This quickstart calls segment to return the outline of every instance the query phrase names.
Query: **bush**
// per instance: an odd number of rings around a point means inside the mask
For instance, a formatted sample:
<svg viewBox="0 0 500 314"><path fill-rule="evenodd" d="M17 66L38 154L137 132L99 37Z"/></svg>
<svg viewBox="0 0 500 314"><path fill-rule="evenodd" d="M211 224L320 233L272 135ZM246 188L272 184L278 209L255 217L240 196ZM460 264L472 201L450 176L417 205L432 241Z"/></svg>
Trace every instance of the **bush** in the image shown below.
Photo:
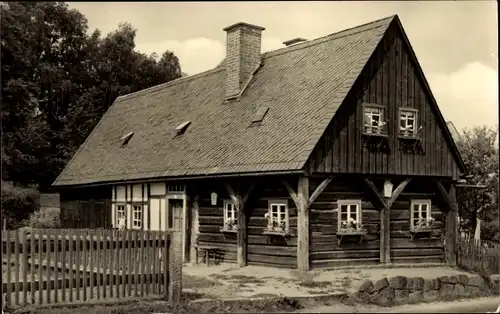
<svg viewBox="0 0 500 314"><path fill-rule="evenodd" d="M23 225L33 228L60 228L60 210L57 208L49 208L42 211L38 210L31 214L27 220Z"/></svg>
<svg viewBox="0 0 500 314"><path fill-rule="evenodd" d="M15 185L12 182L2 181L1 188L2 196L1 194L2 218L6 220L7 228L10 229L16 229L22 226L22 221L28 218L30 214L34 212L39 208L38 201L40 193L33 187L23 187Z"/></svg>

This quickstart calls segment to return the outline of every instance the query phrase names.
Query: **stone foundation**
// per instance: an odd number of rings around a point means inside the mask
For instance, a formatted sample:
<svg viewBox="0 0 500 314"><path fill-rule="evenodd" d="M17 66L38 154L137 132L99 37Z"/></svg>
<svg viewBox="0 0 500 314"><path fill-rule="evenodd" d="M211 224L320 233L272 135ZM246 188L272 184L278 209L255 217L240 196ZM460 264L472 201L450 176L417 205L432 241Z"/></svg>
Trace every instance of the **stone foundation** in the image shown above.
<svg viewBox="0 0 500 314"><path fill-rule="evenodd" d="M500 278L491 279L490 277L459 275L458 276L442 277L434 279L426 279L419 277L411 277L399 276L388 278L383 278L375 282L366 279L361 285L356 294L359 301L385 306L425 302L429 302L439 300L448 300L489 296L500 295Z"/></svg>

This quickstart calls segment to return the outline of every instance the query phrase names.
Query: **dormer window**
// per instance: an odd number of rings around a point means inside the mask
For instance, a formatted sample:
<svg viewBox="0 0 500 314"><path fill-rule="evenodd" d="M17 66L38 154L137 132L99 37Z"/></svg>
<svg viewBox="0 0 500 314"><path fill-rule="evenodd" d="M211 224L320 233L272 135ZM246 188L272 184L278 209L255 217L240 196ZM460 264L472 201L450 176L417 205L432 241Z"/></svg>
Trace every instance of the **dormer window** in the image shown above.
<svg viewBox="0 0 500 314"><path fill-rule="evenodd" d="M180 135L184 134L186 130L190 124L192 122L188 121L185 121L177 127L176 126L175 132L176 130L176 135Z"/></svg>
<svg viewBox="0 0 500 314"><path fill-rule="evenodd" d="M254 116L251 122L251 126L257 126L261 125L263 120L269 109L268 107L260 107Z"/></svg>
<svg viewBox="0 0 500 314"><path fill-rule="evenodd" d="M373 104L364 104L363 109L364 114L363 131L366 134L382 134L386 133L384 128L386 124L384 121L384 107L379 105Z"/></svg>
<svg viewBox="0 0 500 314"><path fill-rule="evenodd" d="M121 147L122 145L122 147L126 146L134 134L134 132L131 132L125 135L121 138L120 137L120 141L122 141Z"/></svg>
<svg viewBox="0 0 500 314"><path fill-rule="evenodd" d="M416 136L421 128L417 128L418 122L418 110L410 108L401 108L399 111L399 134L403 136Z"/></svg>

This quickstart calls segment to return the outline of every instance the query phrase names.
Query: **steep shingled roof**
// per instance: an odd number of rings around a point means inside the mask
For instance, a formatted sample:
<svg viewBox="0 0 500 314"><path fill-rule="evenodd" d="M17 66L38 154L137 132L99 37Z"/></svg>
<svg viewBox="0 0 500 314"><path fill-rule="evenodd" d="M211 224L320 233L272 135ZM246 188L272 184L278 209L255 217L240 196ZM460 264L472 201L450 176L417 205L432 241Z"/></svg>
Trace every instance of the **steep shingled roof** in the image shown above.
<svg viewBox="0 0 500 314"><path fill-rule="evenodd" d="M183 78L118 98L101 120L54 183L60 186L152 178L238 173L301 170L308 157L392 21L396 16L387 18L306 42L266 53L262 55L263 65L258 71L239 100L224 102L225 63L210 71ZM251 121L258 109L263 106L270 107L261 125L257 127L250 127ZM186 121L192 121L183 135L175 136L175 127ZM126 146L122 147L120 139L129 132L135 133Z"/></svg>

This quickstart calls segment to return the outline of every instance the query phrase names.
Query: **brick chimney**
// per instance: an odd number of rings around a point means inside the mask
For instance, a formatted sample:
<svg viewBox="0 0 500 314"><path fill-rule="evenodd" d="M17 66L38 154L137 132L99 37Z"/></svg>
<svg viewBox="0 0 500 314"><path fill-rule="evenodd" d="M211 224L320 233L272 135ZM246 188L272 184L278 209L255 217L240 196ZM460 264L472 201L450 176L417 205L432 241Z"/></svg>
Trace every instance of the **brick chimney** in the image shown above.
<svg viewBox="0 0 500 314"><path fill-rule="evenodd" d="M239 22L223 29L227 32L226 55L226 59L225 63L226 71L225 91L226 99L232 98L238 96L242 91L254 72L260 64L261 60L261 33L266 28L242 22Z"/></svg>

